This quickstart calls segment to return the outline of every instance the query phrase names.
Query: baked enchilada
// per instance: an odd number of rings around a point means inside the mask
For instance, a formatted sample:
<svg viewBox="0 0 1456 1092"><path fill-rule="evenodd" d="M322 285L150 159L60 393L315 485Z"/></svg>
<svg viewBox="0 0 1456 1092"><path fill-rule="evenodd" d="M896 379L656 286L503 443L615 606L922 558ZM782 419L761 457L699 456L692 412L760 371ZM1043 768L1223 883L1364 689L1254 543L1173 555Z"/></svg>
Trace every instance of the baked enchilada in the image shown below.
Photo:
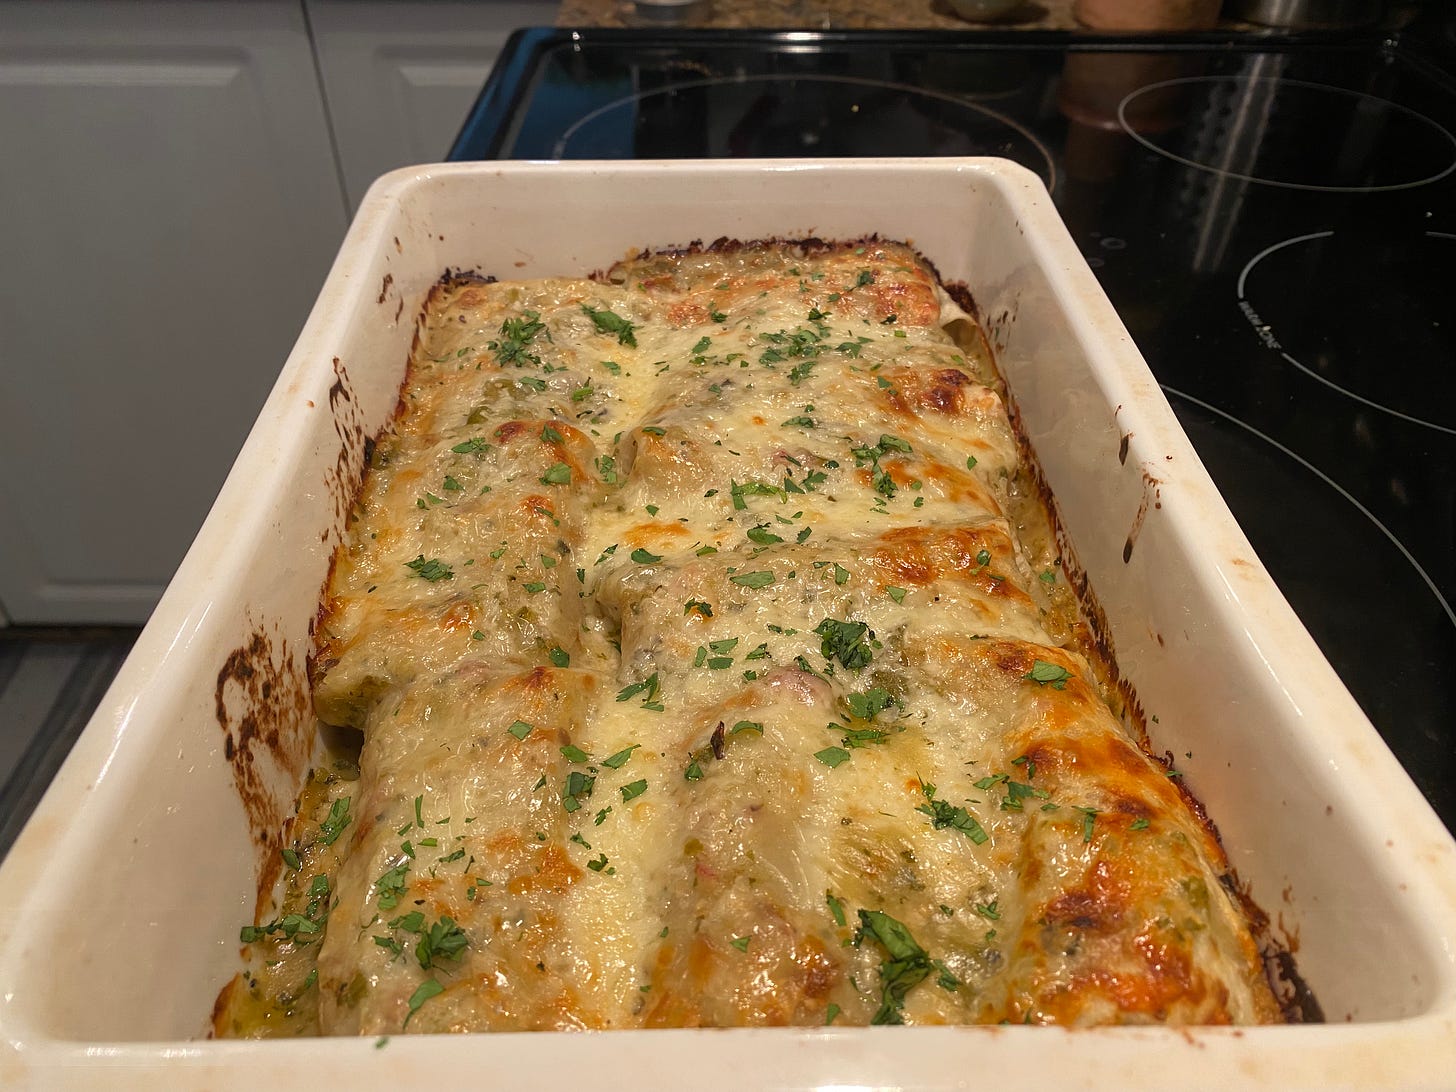
<svg viewBox="0 0 1456 1092"><path fill-rule="evenodd" d="M448 277L426 305L394 427L376 449L318 621L313 695L321 720L359 732L359 757L316 770L289 834L281 904L243 931L251 962L217 1006L217 1034L246 1035L799 1024L1271 1022L1281 1015L1212 828L1114 713L991 368L965 319L910 248L872 240L849 244L731 245L627 260L603 278L500 283Z"/></svg>

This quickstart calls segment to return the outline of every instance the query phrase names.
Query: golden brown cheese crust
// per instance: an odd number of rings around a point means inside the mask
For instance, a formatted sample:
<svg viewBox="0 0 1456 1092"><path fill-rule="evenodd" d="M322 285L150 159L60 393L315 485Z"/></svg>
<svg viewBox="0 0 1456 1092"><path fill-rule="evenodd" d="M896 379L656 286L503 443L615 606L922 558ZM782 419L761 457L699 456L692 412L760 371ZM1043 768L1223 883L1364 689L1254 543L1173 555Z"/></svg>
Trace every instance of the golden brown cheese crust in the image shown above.
<svg viewBox="0 0 1456 1092"><path fill-rule="evenodd" d="M431 300L393 434L381 444L327 592L314 679L319 716L363 731L361 769L316 951L317 1026L323 1033L897 1022L1252 1023L1279 1018L1247 926L1220 880L1227 867L1217 843L1166 776L1121 730L1076 650L1054 559L1014 533L1017 449L1000 396L942 328L944 305L932 274L907 248L873 241L852 245L754 246L644 258L617 266L605 279L444 286Z"/></svg>

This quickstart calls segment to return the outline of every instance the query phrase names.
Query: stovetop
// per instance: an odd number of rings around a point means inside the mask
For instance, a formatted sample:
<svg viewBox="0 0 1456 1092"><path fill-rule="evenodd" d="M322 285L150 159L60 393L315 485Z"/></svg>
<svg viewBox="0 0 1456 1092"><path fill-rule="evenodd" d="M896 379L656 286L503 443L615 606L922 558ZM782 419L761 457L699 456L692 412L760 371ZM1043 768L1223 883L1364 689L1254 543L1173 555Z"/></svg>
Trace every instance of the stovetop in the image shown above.
<svg viewBox="0 0 1456 1092"><path fill-rule="evenodd" d="M1254 547L1341 677L1443 819L1456 830L1456 658L1456 100L1456 84L1410 39L1322 35L1121 40L1060 34L540 31L516 35L452 150L451 158L662 158L731 156L1004 155L1038 172Z"/></svg>

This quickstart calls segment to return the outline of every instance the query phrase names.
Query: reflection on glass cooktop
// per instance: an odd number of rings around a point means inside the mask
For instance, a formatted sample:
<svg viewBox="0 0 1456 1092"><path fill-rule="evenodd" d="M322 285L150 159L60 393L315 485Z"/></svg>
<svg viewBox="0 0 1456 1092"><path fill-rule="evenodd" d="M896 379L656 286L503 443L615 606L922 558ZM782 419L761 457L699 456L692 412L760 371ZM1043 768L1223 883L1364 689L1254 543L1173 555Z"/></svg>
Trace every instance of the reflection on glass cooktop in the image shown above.
<svg viewBox="0 0 1456 1092"><path fill-rule="evenodd" d="M1444 681L1456 658L1456 169L1456 84L1412 49L1376 38L1190 38L1135 42L1056 35L571 32L539 31L515 39L452 152L452 158L633 158L987 154L1012 158L1040 175L1254 546L1341 676L1449 826L1456 828L1456 694Z"/></svg>

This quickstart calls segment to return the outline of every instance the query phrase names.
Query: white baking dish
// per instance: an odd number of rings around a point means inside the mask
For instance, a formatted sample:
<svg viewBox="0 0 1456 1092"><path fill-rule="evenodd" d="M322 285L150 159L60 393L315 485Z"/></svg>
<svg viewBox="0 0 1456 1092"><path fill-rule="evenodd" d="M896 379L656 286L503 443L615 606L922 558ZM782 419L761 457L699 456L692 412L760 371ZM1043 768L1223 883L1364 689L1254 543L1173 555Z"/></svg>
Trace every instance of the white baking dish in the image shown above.
<svg viewBox="0 0 1456 1092"><path fill-rule="evenodd" d="M955 1086L1014 1080L1025 1086L1445 1087L1456 1080L1456 847L1305 633L1229 515L1132 343L1032 174L999 160L905 160L450 165L401 170L379 180L366 199L304 331L201 533L112 689L0 872L0 1084L203 1085L222 1088L488 1081L509 1086ZM632 247L780 235L856 236L871 232L908 239L975 296L1065 525L1108 619L1121 666L1151 717L1156 747L1169 750L1218 825L1238 873L1296 946L1299 966L1330 1017L1330 1025L1231 1030L1013 1028L619 1032L249 1043L203 1041L213 996L239 967L238 927L251 919L260 863L277 855L254 839L284 817L306 766L312 728L302 687L309 626L365 440L390 417L422 296L448 266L508 277L577 273L607 266Z"/></svg>

